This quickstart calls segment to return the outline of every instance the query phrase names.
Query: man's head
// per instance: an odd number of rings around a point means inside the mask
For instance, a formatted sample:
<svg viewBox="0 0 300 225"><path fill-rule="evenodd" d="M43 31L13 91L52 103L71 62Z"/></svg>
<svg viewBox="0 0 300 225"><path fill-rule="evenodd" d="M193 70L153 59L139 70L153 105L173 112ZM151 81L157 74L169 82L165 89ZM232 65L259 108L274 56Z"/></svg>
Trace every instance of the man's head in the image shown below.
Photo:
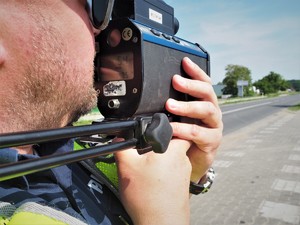
<svg viewBox="0 0 300 225"><path fill-rule="evenodd" d="M82 0L0 0L0 122L0 133L50 128L64 126L91 110L95 106L97 95L93 87L93 77L94 39L93 29L90 23L88 15L85 9L86 1Z"/></svg>

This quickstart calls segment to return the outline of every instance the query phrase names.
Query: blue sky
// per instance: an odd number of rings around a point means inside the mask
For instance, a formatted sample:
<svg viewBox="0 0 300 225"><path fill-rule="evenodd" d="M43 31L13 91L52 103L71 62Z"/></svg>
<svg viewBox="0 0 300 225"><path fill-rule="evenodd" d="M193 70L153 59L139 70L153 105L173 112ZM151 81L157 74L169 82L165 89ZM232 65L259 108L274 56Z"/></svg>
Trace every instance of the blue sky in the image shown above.
<svg viewBox="0 0 300 225"><path fill-rule="evenodd" d="M225 76L225 67L229 64L233 64L245 66L250 69L253 82L267 75L272 71L280 74L286 79L300 79L300 0L193 0L164 0L174 8L175 14L180 23L179 31L176 36L192 42L196 42L202 45L211 55L211 75L214 84L223 80Z"/></svg>

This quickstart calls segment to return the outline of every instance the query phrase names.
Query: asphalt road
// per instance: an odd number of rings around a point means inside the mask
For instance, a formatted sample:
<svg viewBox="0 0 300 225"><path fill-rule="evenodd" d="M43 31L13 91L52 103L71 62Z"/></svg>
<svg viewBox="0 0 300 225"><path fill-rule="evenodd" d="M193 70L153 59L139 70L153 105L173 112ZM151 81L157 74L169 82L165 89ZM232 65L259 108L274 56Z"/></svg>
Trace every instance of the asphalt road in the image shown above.
<svg viewBox="0 0 300 225"><path fill-rule="evenodd" d="M219 149L213 165L216 172L216 179L210 191L205 194L191 197L191 225L238 225L243 224L250 225L300 225L300 219L300 111L290 111L287 107L300 103L300 95L294 95L237 104L221 106L225 128L223 141Z"/></svg>
<svg viewBox="0 0 300 225"><path fill-rule="evenodd" d="M266 117L279 111L283 109L300 103L300 94L295 95L291 95L272 98L267 98L259 100L225 105L222 105L221 108L223 114L224 130L224 135L225 135L243 128L254 122L262 120Z"/></svg>

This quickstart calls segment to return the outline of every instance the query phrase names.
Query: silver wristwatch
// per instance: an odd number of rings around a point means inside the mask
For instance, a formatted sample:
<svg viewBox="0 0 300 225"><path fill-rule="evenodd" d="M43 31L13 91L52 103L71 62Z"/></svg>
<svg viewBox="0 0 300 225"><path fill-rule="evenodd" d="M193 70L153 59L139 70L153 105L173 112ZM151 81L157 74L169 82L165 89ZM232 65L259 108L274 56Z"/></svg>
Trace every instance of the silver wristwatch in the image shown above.
<svg viewBox="0 0 300 225"><path fill-rule="evenodd" d="M207 192L209 192L208 191L212 185L215 178L215 172L213 168L211 166L208 171L206 175L202 178L201 178L199 182L197 183L191 181L190 184L189 192L192 194L198 195L199 194L203 194Z"/></svg>

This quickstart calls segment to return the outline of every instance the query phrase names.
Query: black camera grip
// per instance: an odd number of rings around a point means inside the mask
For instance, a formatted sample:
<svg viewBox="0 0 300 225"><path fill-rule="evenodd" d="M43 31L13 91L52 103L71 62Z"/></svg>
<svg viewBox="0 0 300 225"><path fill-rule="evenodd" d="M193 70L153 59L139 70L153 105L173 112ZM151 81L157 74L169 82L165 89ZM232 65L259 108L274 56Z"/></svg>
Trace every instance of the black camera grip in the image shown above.
<svg viewBox="0 0 300 225"><path fill-rule="evenodd" d="M153 115L152 121L147 127L144 135L147 143L152 146L153 151L157 153L164 153L167 149L170 141L172 137L173 131L168 119L168 117L163 113L157 113Z"/></svg>

